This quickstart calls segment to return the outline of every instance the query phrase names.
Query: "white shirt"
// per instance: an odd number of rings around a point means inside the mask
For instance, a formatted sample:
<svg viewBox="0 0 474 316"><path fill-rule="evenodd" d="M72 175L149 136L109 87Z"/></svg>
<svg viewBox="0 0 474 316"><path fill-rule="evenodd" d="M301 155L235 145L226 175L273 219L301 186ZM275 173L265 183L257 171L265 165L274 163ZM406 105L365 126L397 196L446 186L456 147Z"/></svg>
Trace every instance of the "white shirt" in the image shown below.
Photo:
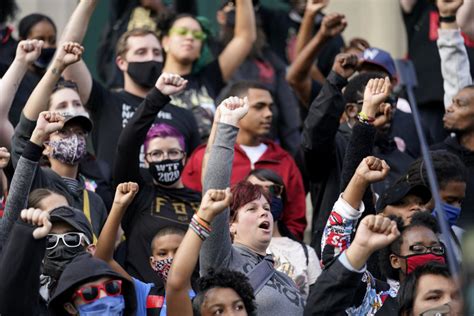
<svg viewBox="0 0 474 316"><path fill-rule="evenodd" d="M256 146L252 146L240 145L240 146L244 151L249 159L251 163L251 168L254 169L254 165L260 158L264 153L268 147L266 144L262 143L260 145Z"/></svg>
<svg viewBox="0 0 474 316"><path fill-rule="evenodd" d="M273 255L275 269L288 275L295 283L301 294L305 299L308 297L310 285L314 284L321 273L321 270L319 260L313 248L307 245L306 245L308 252L308 264L306 264L306 256L302 244L286 237L272 237L269 247L267 248L267 252Z"/></svg>

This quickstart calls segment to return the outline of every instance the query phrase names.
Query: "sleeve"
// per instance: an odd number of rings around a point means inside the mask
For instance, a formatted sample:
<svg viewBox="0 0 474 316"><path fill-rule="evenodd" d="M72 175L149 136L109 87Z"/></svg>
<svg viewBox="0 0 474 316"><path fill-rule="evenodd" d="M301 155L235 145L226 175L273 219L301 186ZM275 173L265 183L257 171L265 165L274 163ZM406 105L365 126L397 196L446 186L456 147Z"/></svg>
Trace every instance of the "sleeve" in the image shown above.
<svg viewBox="0 0 474 316"><path fill-rule="evenodd" d="M230 125L219 123L214 143L209 158L207 171L205 175L203 193L210 189L224 189L230 186L230 181L232 168L232 164L234 157L234 146L238 131L238 128ZM209 237L204 242L200 251L200 267L201 275L206 273L209 268L216 268L226 266L229 261L232 249L232 244L229 229L229 217L230 211L227 207L223 212L216 217L211 224L212 232Z"/></svg>
<svg viewBox="0 0 474 316"><path fill-rule="evenodd" d="M24 150L26 145L31 137L32 134L36 126L36 121L31 121L26 118L22 111L19 122L15 129L14 134L12 138L12 162L15 169L18 161Z"/></svg>
<svg viewBox="0 0 474 316"><path fill-rule="evenodd" d="M455 30L447 29L439 29L438 32L439 36L437 42L437 44L441 60L441 68L443 80L444 94L444 101L445 109L450 105L454 96L463 88L472 84L472 80L470 70L469 60L463 38L459 29Z"/></svg>
<svg viewBox="0 0 474 316"><path fill-rule="evenodd" d="M38 315L40 266L44 255L46 246L44 238L37 240L32 237L32 233L35 228L18 220L14 226L11 233L11 237L6 244L0 260L0 314L5 315Z"/></svg>
<svg viewBox="0 0 474 316"><path fill-rule="evenodd" d="M147 133L154 121L158 112L170 101L170 97L163 95L158 89L153 88L148 94L121 133L117 145L117 155L114 168L114 175L115 183L118 184L127 181L132 181L137 182L141 186L144 182L140 174L139 161L140 148L144 142Z"/></svg>
<svg viewBox="0 0 474 316"><path fill-rule="evenodd" d="M330 265L336 257L346 250L350 246L352 235L358 220L364 211L364 204L362 203L359 210L352 208L341 196L336 202L324 228L321 244L321 265L324 267Z"/></svg>
<svg viewBox="0 0 474 316"><path fill-rule="evenodd" d="M0 254L2 249L7 240L11 230L15 222L18 218L22 209L27 208L28 195L33 182L34 176L38 167L38 162L42 153L42 147L28 141L22 156L19 160L12 180L3 217L0 223Z"/></svg>
<svg viewBox="0 0 474 316"><path fill-rule="evenodd" d="M290 175L288 183L285 184L286 190L286 201L284 210L282 220L293 234L301 240L303 239L304 231L307 225L306 216L306 197L302 177L300 172L293 159L287 159L290 166L289 176Z"/></svg>
<svg viewBox="0 0 474 316"><path fill-rule="evenodd" d="M302 145L304 150L306 162L310 178L316 181L323 178L327 175L328 166L333 165L335 160L335 139L337 131L339 127L340 118L344 111L345 107L345 101L340 90L346 85L347 80L338 75L334 72L331 72L323 86L320 93L312 103L303 126L303 132Z"/></svg>
<svg viewBox="0 0 474 316"><path fill-rule="evenodd" d="M149 283L145 283L135 278L132 278L134 284L137 303L137 308L136 315L146 315L147 313L146 306L147 308L147 298L149 293L152 286L153 285Z"/></svg>

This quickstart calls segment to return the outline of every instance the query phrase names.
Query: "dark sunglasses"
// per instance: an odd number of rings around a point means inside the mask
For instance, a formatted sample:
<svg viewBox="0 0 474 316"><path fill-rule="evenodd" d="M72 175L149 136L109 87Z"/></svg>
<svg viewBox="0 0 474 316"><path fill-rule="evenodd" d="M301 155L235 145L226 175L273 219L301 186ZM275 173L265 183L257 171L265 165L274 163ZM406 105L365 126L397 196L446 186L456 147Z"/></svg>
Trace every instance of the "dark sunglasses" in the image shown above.
<svg viewBox="0 0 474 316"><path fill-rule="evenodd" d="M274 196L281 196L283 192L284 187L281 185L274 184L267 187L269 193Z"/></svg>
<svg viewBox="0 0 474 316"><path fill-rule="evenodd" d="M122 280L111 280L102 284L94 285L90 285L82 287L75 292L72 298L73 300L78 296L82 298L86 303L90 303L99 299L100 295L100 290L104 290L107 296L117 296L121 294L122 290Z"/></svg>
<svg viewBox="0 0 474 316"><path fill-rule="evenodd" d="M87 237L83 233L77 232L68 232L70 233L60 234L48 234L46 237L46 249L52 249L58 246L59 240L63 240L62 241L67 247L72 248L80 246L83 239L87 245L91 244Z"/></svg>

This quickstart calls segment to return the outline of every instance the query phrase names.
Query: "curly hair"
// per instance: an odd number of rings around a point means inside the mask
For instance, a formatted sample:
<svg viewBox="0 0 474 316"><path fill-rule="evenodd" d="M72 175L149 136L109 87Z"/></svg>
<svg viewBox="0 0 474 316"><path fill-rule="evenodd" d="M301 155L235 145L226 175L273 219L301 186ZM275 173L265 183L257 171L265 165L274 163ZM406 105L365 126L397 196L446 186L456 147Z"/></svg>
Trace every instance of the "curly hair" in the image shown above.
<svg viewBox="0 0 474 316"><path fill-rule="evenodd" d="M253 291L248 279L243 273L226 269L215 270L213 269L209 269L206 275L198 279L197 284L196 295L193 301L193 315L201 316L201 308L206 298L206 293L210 290L216 288L228 288L234 290L243 302L248 315L255 315L256 311L255 299Z"/></svg>
<svg viewBox="0 0 474 316"><path fill-rule="evenodd" d="M413 228L420 227L424 227L432 231L436 234L440 233L438 223L435 217L428 212L416 212L411 219L411 223L407 225L403 225L403 220L399 217L390 217L396 221L398 230L400 231L400 236L393 242L387 247L380 250L379 261L379 266L382 273L386 278L395 280L399 281L399 270L393 268L390 262L390 254L399 254L400 252L401 246L405 232L406 232Z"/></svg>

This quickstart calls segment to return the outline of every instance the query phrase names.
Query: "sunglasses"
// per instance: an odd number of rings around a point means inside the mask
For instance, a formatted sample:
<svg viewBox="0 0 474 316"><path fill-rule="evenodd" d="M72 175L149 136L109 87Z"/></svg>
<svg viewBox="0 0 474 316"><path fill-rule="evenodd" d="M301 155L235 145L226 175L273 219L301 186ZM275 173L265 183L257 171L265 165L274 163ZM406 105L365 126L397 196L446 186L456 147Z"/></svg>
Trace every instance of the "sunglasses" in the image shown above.
<svg viewBox="0 0 474 316"><path fill-rule="evenodd" d="M72 248L80 246L83 240L89 246L90 242L85 234L78 232L68 232L70 233L60 234L48 234L46 238L46 249L52 249L58 246L59 240L63 240L62 241L67 247Z"/></svg>
<svg viewBox="0 0 474 316"><path fill-rule="evenodd" d="M207 37L206 33L202 32L204 31L195 30L191 30L185 27L174 27L169 30L169 34L171 35L173 34L181 36L185 36L189 34L191 34L194 39L202 41L206 39Z"/></svg>
<svg viewBox="0 0 474 316"><path fill-rule="evenodd" d="M90 285L82 287L76 291L72 297L73 301L78 296L82 298L86 303L90 303L99 299L101 290L105 291L108 296L117 296L121 294L122 290L122 280L111 280L102 284Z"/></svg>
<svg viewBox="0 0 474 316"><path fill-rule="evenodd" d="M267 187L269 193L273 196L281 196L283 192L284 187L281 185L274 184Z"/></svg>

